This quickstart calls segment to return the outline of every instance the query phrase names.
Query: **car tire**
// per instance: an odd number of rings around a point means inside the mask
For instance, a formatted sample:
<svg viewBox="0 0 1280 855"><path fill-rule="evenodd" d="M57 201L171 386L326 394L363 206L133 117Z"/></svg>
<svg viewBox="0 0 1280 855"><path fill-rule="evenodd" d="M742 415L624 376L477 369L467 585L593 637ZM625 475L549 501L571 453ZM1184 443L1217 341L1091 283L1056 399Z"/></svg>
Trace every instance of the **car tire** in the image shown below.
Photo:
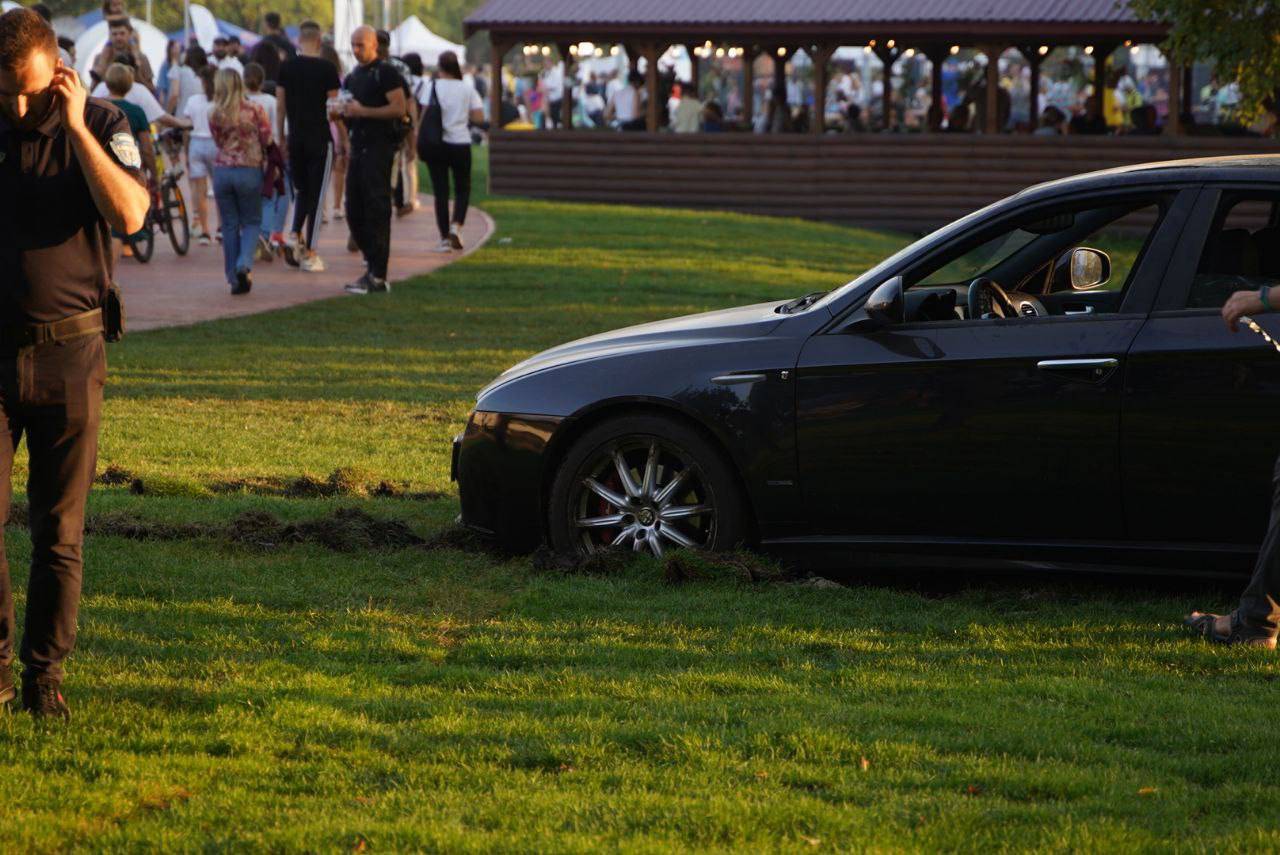
<svg viewBox="0 0 1280 855"><path fill-rule="evenodd" d="M558 467L548 498L548 526L552 547L561 554L581 556L616 546L661 557L673 548L694 548L715 551L733 550L747 539L749 528L745 501L732 465L723 452L697 429L676 418L649 413L611 418L587 430L569 449Z"/></svg>

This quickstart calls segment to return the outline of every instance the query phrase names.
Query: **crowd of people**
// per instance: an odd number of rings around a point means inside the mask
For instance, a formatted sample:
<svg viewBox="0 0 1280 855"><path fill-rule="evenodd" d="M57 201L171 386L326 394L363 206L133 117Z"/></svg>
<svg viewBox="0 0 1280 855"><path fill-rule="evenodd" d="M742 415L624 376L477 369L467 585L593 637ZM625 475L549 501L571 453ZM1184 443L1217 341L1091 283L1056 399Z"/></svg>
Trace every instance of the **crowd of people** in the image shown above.
<svg viewBox="0 0 1280 855"><path fill-rule="evenodd" d="M1104 91L1095 92L1088 55L1070 53L1043 64L1033 111L1029 64L1016 59L1001 60L997 125L1002 132L1036 134L1141 135L1159 133L1169 119L1171 89L1166 66L1150 67L1112 58ZM762 133L808 132L816 105L811 66L789 63L780 86L775 78L771 58L760 57L750 92L743 89L742 59L700 63L658 62L658 127L678 133L735 130ZM506 76L500 120L503 127L519 129L559 128L563 120L562 103L566 89L572 95L571 120L576 128L646 129L647 93L644 75L622 55L610 60L573 64L567 82L564 65L536 54L526 61L517 56L513 74ZM943 64L943 98L933 104L930 62L918 55L898 63L891 82L888 131L970 133L986 129L986 68L966 51ZM885 81L877 60L867 66L841 59L830 64L824 103L824 127L831 132L859 133L885 129ZM1193 93L1192 108L1178 115L1185 133L1236 135L1268 132L1243 126L1239 119L1239 89L1233 81L1221 83L1205 71Z"/></svg>
<svg viewBox="0 0 1280 855"><path fill-rule="evenodd" d="M434 189L440 253L461 252L469 199L472 137L486 127L481 95L453 52L441 53L429 71L418 54L390 57L390 34L363 25L351 37L352 68L346 68L331 35L313 20L300 23L296 44L286 33L279 13L266 12L260 37L247 49L238 36L215 37L208 52L196 41L169 41L162 66L154 70L141 48L122 0L107 0L102 4L110 38L89 67L91 95L112 100L127 115L154 193L158 182L156 132L181 133L180 157L192 191L192 236L199 247L221 243L226 281L233 295L250 293L254 264L277 259L309 273L327 269L316 248L319 224L344 220L349 232L347 249L362 254L367 272L343 288L354 294L386 292L392 216L417 212L417 160L425 161ZM58 40L67 64L75 63L73 41ZM130 254L130 236L116 235L117 252ZM48 21L47 8L35 7ZM455 202L450 209L450 178Z"/></svg>

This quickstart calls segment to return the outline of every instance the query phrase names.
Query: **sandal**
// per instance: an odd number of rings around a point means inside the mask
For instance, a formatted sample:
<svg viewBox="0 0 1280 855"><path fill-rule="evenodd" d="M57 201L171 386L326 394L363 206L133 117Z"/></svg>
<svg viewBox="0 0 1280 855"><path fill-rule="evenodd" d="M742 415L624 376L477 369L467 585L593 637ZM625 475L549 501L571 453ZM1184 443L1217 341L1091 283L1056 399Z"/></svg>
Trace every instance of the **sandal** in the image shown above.
<svg viewBox="0 0 1280 855"><path fill-rule="evenodd" d="M1215 623L1222 615L1209 613L1193 612L1184 619L1184 625L1194 633L1214 644L1256 646L1274 650L1277 645L1276 637L1246 626L1239 618L1237 612L1232 612L1230 616L1231 631L1224 636L1217 631Z"/></svg>

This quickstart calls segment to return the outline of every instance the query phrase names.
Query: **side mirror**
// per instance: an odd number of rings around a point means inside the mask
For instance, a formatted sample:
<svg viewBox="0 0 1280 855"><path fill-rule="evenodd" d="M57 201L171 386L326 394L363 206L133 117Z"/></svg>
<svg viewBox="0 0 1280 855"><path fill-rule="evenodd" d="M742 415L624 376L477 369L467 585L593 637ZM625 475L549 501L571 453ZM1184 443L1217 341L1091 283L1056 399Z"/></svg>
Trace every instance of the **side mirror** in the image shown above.
<svg viewBox="0 0 1280 855"><path fill-rule="evenodd" d="M1111 263L1108 255L1100 250L1080 246L1072 251L1070 263L1070 273L1071 287L1075 290L1089 290L1105 284L1111 277Z"/></svg>
<svg viewBox="0 0 1280 855"><path fill-rule="evenodd" d="M883 283L874 290L860 309L854 313L844 327L844 331L853 332L873 331L905 322L905 303L902 276L896 276Z"/></svg>

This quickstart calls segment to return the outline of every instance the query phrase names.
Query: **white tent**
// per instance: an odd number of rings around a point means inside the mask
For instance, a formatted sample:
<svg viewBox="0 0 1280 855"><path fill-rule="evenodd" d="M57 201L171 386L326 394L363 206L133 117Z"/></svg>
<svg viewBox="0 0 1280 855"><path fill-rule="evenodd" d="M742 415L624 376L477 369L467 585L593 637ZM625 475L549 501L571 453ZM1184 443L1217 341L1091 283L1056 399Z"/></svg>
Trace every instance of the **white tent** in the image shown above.
<svg viewBox="0 0 1280 855"><path fill-rule="evenodd" d="M363 0L334 0L334 46L339 55L344 68L349 69L354 68L355 62L351 47L351 33L364 22Z"/></svg>
<svg viewBox="0 0 1280 855"><path fill-rule="evenodd" d="M94 61L107 43L109 38L109 26L107 21L103 20L89 28L76 39L76 68L82 78L87 82L89 78L89 73ZM158 74L164 62L167 43L167 37L163 32L140 18L131 18L132 26L138 36L143 54L147 57L154 73Z"/></svg>
<svg viewBox="0 0 1280 855"><path fill-rule="evenodd" d="M466 63L466 48L462 45L453 43L446 39L433 33L416 15L411 15L392 31L390 51L393 56L402 56L408 53L417 53L427 67L435 67L440 54L446 51L456 52L460 63Z"/></svg>
<svg viewBox="0 0 1280 855"><path fill-rule="evenodd" d="M0 4L0 12L6 12L16 8L21 8L21 5L11 0L3 0Z"/></svg>
<svg viewBox="0 0 1280 855"><path fill-rule="evenodd" d="M189 19L186 25L188 36L194 36L200 47L207 52L212 51L214 39L219 35L219 31L216 19L210 11L202 5L196 4L189 4L187 12Z"/></svg>

